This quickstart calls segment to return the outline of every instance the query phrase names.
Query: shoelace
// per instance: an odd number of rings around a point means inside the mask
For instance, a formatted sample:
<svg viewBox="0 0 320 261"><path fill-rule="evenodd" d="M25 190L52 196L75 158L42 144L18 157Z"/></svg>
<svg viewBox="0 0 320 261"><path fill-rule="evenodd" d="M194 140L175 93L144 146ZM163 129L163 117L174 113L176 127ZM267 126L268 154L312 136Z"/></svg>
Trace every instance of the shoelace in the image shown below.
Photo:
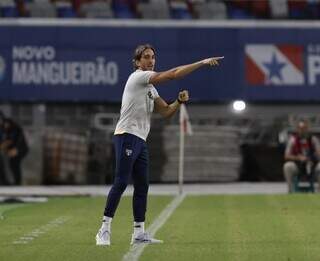
<svg viewBox="0 0 320 261"><path fill-rule="evenodd" d="M99 235L100 233L100 237L103 237L106 233L110 235L110 232L108 230L102 231L104 230L100 230Z"/></svg>

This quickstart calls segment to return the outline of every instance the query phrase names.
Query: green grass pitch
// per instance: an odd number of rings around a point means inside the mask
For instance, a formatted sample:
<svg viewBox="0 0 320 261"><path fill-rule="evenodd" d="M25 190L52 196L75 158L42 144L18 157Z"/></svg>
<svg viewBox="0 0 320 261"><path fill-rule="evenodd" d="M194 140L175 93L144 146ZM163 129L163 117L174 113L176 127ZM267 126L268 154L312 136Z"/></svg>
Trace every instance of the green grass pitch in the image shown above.
<svg viewBox="0 0 320 261"><path fill-rule="evenodd" d="M165 241L160 245L152 245L145 248L139 260L147 261L154 260L172 260L177 261L214 260L225 261L229 260L290 261L298 260L305 261L320 260L320 196L316 194L298 194L294 195L249 195L187 196L181 204L157 233L156 237ZM95 246L95 235L100 225L105 199L100 197L89 197L71 198L51 198L47 203L25 204L0 204L0 260L6 261L17 260L32 261L39 260L66 260L70 261L91 260L121 260L130 248L129 244L132 231L132 220L131 197L123 197L112 226L112 245L108 247ZM147 217L147 226L155 219L173 198L169 196L150 196Z"/></svg>

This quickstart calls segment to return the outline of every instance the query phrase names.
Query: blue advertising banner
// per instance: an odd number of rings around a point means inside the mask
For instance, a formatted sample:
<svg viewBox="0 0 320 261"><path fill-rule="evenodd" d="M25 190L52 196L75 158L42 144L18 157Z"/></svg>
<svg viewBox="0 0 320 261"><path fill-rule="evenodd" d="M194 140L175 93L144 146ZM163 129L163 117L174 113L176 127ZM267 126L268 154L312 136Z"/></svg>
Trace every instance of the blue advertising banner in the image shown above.
<svg viewBox="0 0 320 261"><path fill-rule="evenodd" d="M116 26L111 23L94 24L89 26L81 22L73 24L0 24L0 101L32 101L120 102L126 80L132 71L132 55L135 47L142 43L151 43L156 49L156 71L163 71L182 64L190 63L211 56L225 56L218 67L203 68L182 79L156 86L161 96L169 100L175 99L178 91L182 89L188 89L193 102L222 102L238 99L243 99L248 101L297 102L320 101L320 27L316 24L306 24L302 26L267 26L247 26L187 23L182 25L166 24L159 26L144 24L125 26Z"/></svg>

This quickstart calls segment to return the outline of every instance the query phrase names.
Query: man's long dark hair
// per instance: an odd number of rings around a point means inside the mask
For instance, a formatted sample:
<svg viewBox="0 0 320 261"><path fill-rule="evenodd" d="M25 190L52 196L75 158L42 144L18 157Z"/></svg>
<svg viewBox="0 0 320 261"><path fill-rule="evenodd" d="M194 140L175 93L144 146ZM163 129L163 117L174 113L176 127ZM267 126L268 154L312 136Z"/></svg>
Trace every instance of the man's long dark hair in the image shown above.
<svg viewBox="0 0 320 261"><path fill-rule="evenodd" d="M139 61L141 58L142 54L146 49L150 49L153 50L153 51L155 55L155 50L153 46L147 43L148 44L145 44L137 46L134 52L133 58L132 61L134 70L138 69L137 64L136 66L136 61Z"/></svg>

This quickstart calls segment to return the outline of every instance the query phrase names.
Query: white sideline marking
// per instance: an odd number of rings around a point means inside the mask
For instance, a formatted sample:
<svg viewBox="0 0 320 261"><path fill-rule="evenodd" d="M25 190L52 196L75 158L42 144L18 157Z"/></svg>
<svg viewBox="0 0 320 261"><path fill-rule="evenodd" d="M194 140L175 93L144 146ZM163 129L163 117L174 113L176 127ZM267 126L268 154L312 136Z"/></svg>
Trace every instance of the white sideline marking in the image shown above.
<svg viewBox="0 0 320 261"><path fill-rule="evenodd" d="M59 217L40 227L35 229L32 231L22 236L18 239L13 241L12 243L15 244L27 244L29 243L39 236L46 233L50 230L59 226L60 226L70 219L68 218L70 217L61 216L63 217Z"/></svg>
<svg viewBox="0 0 320 261"><path fill-rule="evenodd" d="M171 215L184 199L185 198L185 194L180 194L174 198L160 214L152 224L148 227L147 232L153 237L157 231L159 229L162 227ZM138 260L147 244L138 244L131 246L131 247L128 252L124 255L122 261L138 261Z"/></svg>

